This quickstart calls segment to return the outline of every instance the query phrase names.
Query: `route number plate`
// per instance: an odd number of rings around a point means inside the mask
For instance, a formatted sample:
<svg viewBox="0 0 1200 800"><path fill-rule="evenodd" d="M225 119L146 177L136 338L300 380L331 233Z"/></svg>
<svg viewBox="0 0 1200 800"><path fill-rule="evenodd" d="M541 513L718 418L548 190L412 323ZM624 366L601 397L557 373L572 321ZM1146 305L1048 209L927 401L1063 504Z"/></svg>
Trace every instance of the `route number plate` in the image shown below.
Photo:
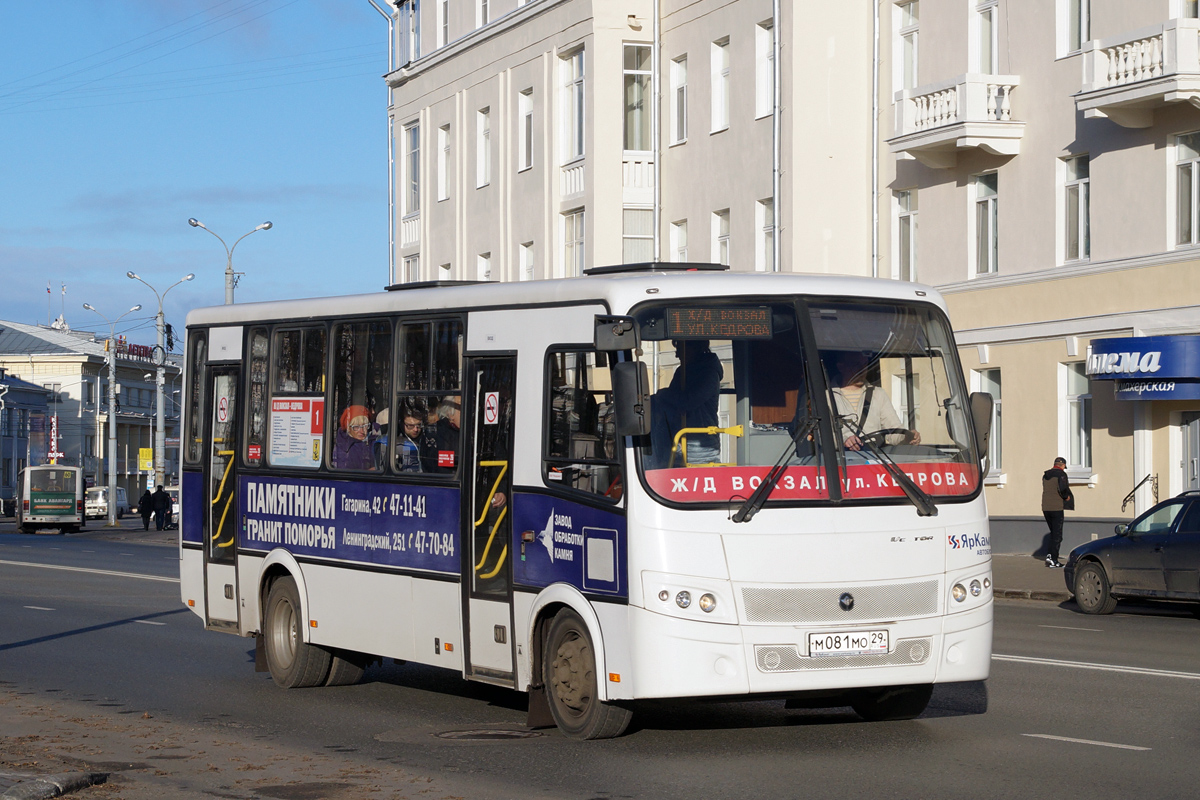
<svg viewBox="0 0 1200 800"><path fill-rule="evenodd" d="M884 654L889 653L889 632L885 629L878 630L826 633L809 633L808 638L809 657L846 656Z"/></svg>

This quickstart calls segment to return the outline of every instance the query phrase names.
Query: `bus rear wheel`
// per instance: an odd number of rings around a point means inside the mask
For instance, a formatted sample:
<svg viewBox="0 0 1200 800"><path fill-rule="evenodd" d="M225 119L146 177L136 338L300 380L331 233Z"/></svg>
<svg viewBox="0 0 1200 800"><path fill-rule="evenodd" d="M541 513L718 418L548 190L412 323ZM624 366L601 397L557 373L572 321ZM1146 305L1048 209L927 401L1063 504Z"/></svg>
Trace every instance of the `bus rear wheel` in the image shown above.
<svg viewBox="0 0 1200 800"><path fill-rule="evenodd" d="M368 661L368 657L360 653L342 650L331 650L331 664L328 676L324 684L326 686L340 686L357 684L363 676Z"/></svg>
<svg viewBox="0 0 1200 800"><path fill-rule="evenodd" d="M576 612L565 608L557 614L550 624L542 661L544 684L549 707L557 726L570 737L581 739L599 739L616 737L625 731L633 715L629 710L599 700L594 649L586 625Z"/></svg>
<svg viewBox="0 0 1200 800"><path fill-rule="evenodd" d="M292 577L283 577L273 583L269 592L264 614L264 644L268 668L275 683L283 688L297 688L323 685L330 671L331 655L327 650L304 642L302 608L297 587Z"/></svg>
<svg viewBox="0 0 1200 800"><path fill-rule="evenodd" d="M925 710L931 698L933 687L932 683L916 685L887 687L857 691L852 699L851 706L866 721L890 721L914 719Z"/></svg>

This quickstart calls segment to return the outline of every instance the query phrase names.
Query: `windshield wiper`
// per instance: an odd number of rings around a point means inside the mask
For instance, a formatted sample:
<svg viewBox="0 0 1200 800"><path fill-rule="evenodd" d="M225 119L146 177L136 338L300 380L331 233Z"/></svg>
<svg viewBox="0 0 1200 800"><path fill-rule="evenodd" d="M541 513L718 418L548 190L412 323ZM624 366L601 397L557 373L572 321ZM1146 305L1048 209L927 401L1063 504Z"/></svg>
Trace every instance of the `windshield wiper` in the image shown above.
<svg viewBox="0 0 1200 800"><path fill-rule="evenodd" d="M867 448L880 462L885 469L897 483L916 508L919 516L938 516L938 509L931 496L925 492L886 454L869 438L859 438Z"/></svg>
<svg viewBox="0 0 1200 800"><path fill-rule="evenodd" d="M805 421L797 427L780 457L754 492L739 508L731 518L734 523L748 522L763 506L785 471L793 449L799 447L800 442L816 429L818 420L813 417L806 417Z"/></svg>

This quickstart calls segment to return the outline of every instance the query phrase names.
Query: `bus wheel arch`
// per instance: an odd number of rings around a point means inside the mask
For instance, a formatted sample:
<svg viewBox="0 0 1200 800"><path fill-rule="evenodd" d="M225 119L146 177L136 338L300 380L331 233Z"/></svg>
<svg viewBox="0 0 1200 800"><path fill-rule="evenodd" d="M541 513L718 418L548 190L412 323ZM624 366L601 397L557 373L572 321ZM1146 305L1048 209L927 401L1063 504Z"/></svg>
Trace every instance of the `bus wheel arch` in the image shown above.
<svg viewBox="0 0 1200 800"><path fill-rule="evenodd" d="M545 651L546 636L553 620L563 609L569 609L579 615L585 624L596 653L596 674L606 674L605 653L599 619L589 601L575 587L565 584L554 584L543 590L530 609L529 642L531 676L534 684L541 683L541 659ZM599 681L599 700L608 701L606 681Z"/></svg>
<svg viewBox="0 0 1200 800"><path fill-rule="evenodd" d="M270 582L263 610L262 634L268 670L276 684L284 688L297 688L323 685L329 676L332 656L328 650L304 641L307 617L304 611L302 595L294 578L289 574L280 574Z"/></svg>

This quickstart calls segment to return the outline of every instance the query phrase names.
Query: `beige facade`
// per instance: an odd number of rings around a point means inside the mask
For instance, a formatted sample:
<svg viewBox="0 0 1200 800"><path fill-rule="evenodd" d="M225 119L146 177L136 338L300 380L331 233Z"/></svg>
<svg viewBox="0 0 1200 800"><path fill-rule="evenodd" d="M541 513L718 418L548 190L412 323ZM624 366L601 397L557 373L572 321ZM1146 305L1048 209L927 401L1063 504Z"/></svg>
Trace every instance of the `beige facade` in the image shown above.
<svg viewBox="0 0 1200 800"><path fill-rule="evenodd" d="M397 6L399 64L389 75L396 167L394 281L475 279L514 280L572 276L589 266L644 260L727 261L732 269L824 272L913 279L941 289L950 307L965 367L977 386L1000 391L1001 431L987 494L995 529L1029 537L1040 535L1040 475L1060 453L1069 457L1078 502L1067 540L1111 529L1107 523L1133 514L1121 501L1147 475L1135 498L1138 511L1160 498L1187 488L1187 427L1200 401L1117 399L1113 381L1087 378L1082 367L1095 338L1200 334L1200 141L1185 136L1200 129L1200 21L1188 0L931 0L864 3L752 0L532 0L402 0Z"/></svg>

